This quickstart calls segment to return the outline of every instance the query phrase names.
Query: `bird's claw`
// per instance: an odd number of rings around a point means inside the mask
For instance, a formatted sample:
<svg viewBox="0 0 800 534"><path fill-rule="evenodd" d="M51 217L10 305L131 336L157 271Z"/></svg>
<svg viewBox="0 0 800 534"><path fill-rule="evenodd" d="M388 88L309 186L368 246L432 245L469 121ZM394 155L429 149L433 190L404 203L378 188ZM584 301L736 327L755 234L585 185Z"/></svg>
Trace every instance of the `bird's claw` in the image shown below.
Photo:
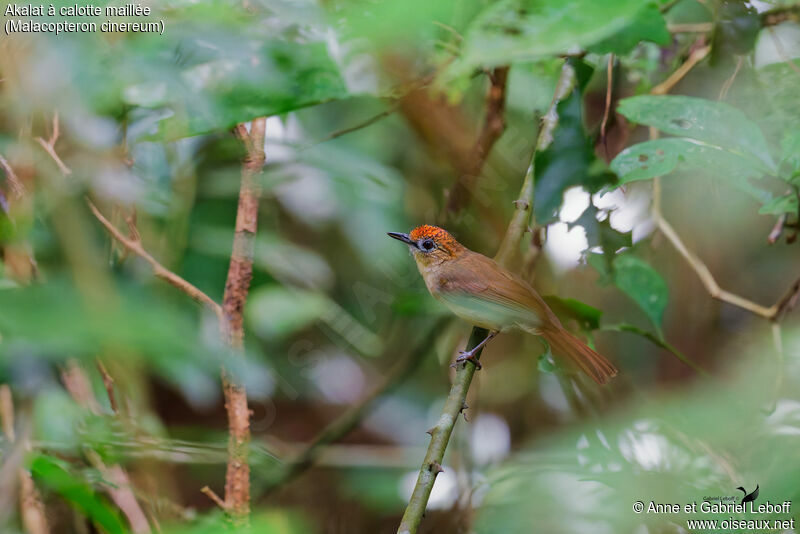
<svg viewBox="0 0 800 534"><path fill-rule="evenodd" d="M459 351L459 355L451 366L452 367L456 367L460 363L469 361L475 365L477 370L482 369L482 366L475 354L471 351Z"/></svg>

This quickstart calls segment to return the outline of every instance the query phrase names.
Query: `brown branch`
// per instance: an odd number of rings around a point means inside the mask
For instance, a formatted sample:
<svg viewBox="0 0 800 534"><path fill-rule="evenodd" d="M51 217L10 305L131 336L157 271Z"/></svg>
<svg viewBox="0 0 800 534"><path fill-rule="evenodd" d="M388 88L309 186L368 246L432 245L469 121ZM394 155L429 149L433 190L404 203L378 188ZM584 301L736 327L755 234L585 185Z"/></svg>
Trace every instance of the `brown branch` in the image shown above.
<svg viewBox="0 0 800 534"><path fill-rule="evenodd" d="M62 173L66 176L70 175L72 172L70 168L66 166L57 153L55 149L55 145L58 140L60 134L59 117L58 113L54 113L52 123L52 131L49 139L45 141L42 137L36 137L35 139L52 158Z"/></svg>
<svg viewBox="0 0 800 534"><path fill-rule="evenodd" d="M145 260L151 267L155 276L164 280L189 296L196 301L204 305L214 312L221 324L224 323L223 310L215 301L194 285L164 267L144 249L139 238L133 238L126 236L115 227L87 197L86 202L94 215L114 239L120 243L129 251ZM131 231L132 235L138 236L138 232Z"/></svg>
<svg viewBox="0 0 800 534"><path fill-rule="evenodd" d="M114 379L110 375L101 360L97 358L96 363L104 384L112 411L116 414L120 413L118 407L114 393Z"/></svg>
<svg viewBox="0 0 800 534"><path fill-rule="evenodd" d="M609 118L612 100L613 80L614 53L608 55L609 57L607 67L607 81L604 111L600 127L600 136L604 149L606 161L609 161L608 147L606 133L607 129L607 125Z"/></svg>
<svg viewBox="0 0 800 534"><path fill-rule="evenodd" d="M665 95L692 70L692 68L705 58L711 50L711 46L697 46L690 54L687 60L664 81L651 89L650 93L654 95Z"/></svg>
<svg viewBox="0 0 800 534"><path fill-rule="evenodd" d="M208 486L203 486L200 491L204 494L208 496L218 507L225 511L229 510L228 509L227 504Z"/></svg>
<svg viewBox="0 0 800 534"><path fill-rule="evenodd" d="M17 476L20 488L19 495L20 514L22 523L28 534L48 534L50 530L48 524L43 503L28 470L20 467L17 471ZM0 424L7 440L13 444L16 440L16 434L14 428L14 413L13 398L8 384L1 384L0 389ZM27 440L23 440L23 449L28 447Z"/></svg>
<svg viewBox="0 0 800 534"><path fill-rule="evenodd" d="M106 490L113 501L126 517L132 529L135 534L145 534L151 532L146 516L142 510L133 492L130 480L125 470L117 464L108 467L102 461L99 455L91 450L87 450L87 457L89 461L111 484L106 486ZM88 376L76 362L70 361L62 372L62 380L66 388L76 403L96 414L101 413L100 406L95 396Z"/></svg>
<svg viewBox="0 0 800 534"><path fill-rule="evenodd" d="M458 213L471 192L475 187L478 177L493 146L505 130L505 122L506 92L509 66L496 67L489 75L490 83L486 98L485 120L468 160L451 191L445 209L445 215Z"/></svg>
<svg viewBox="0 0 800 534"><path fill-rule="evenodd" d="M264 142L266 130L266 118L253 119L250 133L245 137L241 125L237 129L247 148L247 155L242 167L240 191L236 219L232 253L228 271L222 306L226 321L224 334L231 349L236 353L242 353L244 344L243 312L251 283L260 189L257 179L265 163ZM248 407L245 386L240 380L223 369L223 387L229 427L229 460L227 465L224 503L235 523L247 523L250 507L250 489L248 453L250 436L249 419L250 413Z"/></svg>
<svg viewBox="0 0 800 534"><path fill-rule="evenodd" d="M25 187L19 179L8 161L0 154L0 165L3 169L12 194L12 198L17 199L25 195Z"/></svg>

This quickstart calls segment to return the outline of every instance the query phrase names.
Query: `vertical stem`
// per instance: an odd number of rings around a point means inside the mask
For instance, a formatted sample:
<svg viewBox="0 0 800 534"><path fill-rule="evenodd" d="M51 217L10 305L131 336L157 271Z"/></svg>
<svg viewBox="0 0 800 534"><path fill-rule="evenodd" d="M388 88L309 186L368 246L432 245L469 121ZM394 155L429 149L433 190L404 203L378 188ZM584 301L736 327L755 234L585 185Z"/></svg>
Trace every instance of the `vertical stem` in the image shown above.
<svg viewBox="0 0 800 534"><path fill-rule="evenodd" d="M265 159L263 146L266 127L266 118L259 118L252 121L251 132L242 138L247 148L247 155L242 167L241 182L232 252L223 299L223 308L226 319L224 334L233 357L242 357L244 346L243 311L251 283L260 190L258 181ZM223 370L222 378L229 429L228 460L225 487L225 506L235 522L246 524L250 509L250 486L248 452L250 436L248 407L245 386L238 378ZM240 126L239 133L245 130Z"/></svg>

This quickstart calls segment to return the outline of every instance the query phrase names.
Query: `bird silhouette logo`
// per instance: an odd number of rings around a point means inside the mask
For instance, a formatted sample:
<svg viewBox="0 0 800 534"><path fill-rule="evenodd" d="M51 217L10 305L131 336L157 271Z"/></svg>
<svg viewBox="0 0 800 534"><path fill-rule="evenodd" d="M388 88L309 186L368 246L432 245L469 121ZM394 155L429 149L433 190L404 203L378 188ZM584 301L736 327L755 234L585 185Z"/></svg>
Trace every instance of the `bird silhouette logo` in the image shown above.
<svg viewBox="0 0 800 534"><path fill-rule="evenodd" d="M741 486L737 488L739 490L743 492L743 497L741 503L742 504L749 502L752 502L756 500L759 494L759 486L758 483L754 491L748 494L748 492Z"/></svg>

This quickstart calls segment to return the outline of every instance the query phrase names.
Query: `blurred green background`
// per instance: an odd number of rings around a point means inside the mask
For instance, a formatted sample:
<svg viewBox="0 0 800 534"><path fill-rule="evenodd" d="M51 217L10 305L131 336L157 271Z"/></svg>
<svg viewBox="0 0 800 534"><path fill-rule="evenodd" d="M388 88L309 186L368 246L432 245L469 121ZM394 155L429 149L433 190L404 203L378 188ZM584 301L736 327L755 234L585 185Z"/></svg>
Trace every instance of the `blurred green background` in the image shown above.
<svg viewBox="0 0 800 534"><path fill-rule="evenodd" d="M429 296L406 249L385 235L425 223L442 225L471 249L493 257L508 225L526 170L535 167L534 216L514 267L541 292L565 323L618 365L621 374L602 389L559 365L534 337L511 332L490 343L470 392L466 420L458 422L420 532L668 533L689 531L686 520L717 517L699 514L635 514L634 501L683 504L761 487L757 503L799 499L800 337L791 289L797 278L798 180L800 173L800 4L784 1L663 0L346 1L167 1L150 4L152 15L118 21L162 21L164 33L17 33L0 37L0 377L13 394L16 436L0 440L0 531L28 532L21 516L19 468L31 473L53 533L135 532L111 495L107 466L123 467L152 532L202 533L226 528L222 512L199 490L206 485L223 494L227 428L219 371L223 364L246 385L252 411L252 531L268 533L395 532L452 378L449 362L465 344L471 326L452 318ZM268 115L253 281L245 313L246 358L228 359L213 315L153 275L149 266L112 241L85 204L87 196L123 233L133 212L143 245L158 261L221 303L232 244L244 148L231 129ZM348 435L323 449L314 467L278 484L290 460L330 424L394 375ZM713 298L653 215L653 187L659 187L662 216L723 289L767 308L787 296L775 320ZM475 169L490 87L505 66L503 133ZM558 124L550 147L533 154L539 128L564 68L574 71L577 82L557 107ZM64 382L75 367L90 379L91 401L77 402ZM58 116L59 134L54 148L68 175L44 149ZM96 361L108 369L118 410L113 411ZM414 353L422 356L406 374L391 372ZM462 199L449 203L458 180L471 184ZM64 21L65 17L5 17L9 20ZM670 95L649 94L667 80ZM799 513L792 512L754 517L790 519Z"/></svg>

